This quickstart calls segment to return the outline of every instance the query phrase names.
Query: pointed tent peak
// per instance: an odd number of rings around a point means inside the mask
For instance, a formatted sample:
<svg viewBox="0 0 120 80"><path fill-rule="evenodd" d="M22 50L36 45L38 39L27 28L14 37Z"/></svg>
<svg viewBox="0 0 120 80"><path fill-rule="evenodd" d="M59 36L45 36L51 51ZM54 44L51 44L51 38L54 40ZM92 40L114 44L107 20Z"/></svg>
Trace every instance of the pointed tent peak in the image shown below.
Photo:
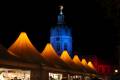
<svg viewBox="0 0 120 80"><path fill-rule="evenodd" d="M82 72L83 70L79 67L81 66L79 66L75 63L74 62L69 55L69 53L65 50L64 50L61 55L60 57L64 62L68 64L68 66L72 69L78 69L76 70L81 69ZM72 65L72 66L71 67L71 65Z"/></svg>
<svg viewBox="0 0 120 80"><path fill-rule="evenodd" d="M60 58L65 61L71 61L72 60L70 56L69 57L69 52L68 54L67 50L64 50L61 55Z"/></svg>
<svg viewBox="0 0 120 80"><path fill-rule="evenodd" d="M85 66L87 66L87 62L86 59L83 58L82 60L82 64Z"/></svg>
<svg viewBox="0 0 120 80"><path fill-rule="evenodd" d="M26 35L27 35L26 32L21 32L21 34Z"/></svg>
<svg viewBox="0 0 120 80"><path fill-rule="evenodd" d="M85 72L87 71L85 69L78 56L79 55L74 55L73 60L73 61L78 67L80 69Z"/></svg>
<svg viewBox="0 0 120 80"><path fill-rule="evenodd" d="M79 55L74 55L73 60L76 59L74 60L79 59L79 60L81 59L77 56Z"/></svg>
<svg viewBox="0 0 120 80"><path fill-rule="evenodd" d="M61 65L66 67L66 65L60 58L57 54L51 43L47 43L43 51L40 55L42 55L42 56L46 61L49 65L51 65L55 67L57 67Z"/></svg>
<svg viewBox="0 0 120 80"><path fill-rule="evenodd" d="M75 63L80 64L81 62L79 57L77 56L79 55L74 55L73 60Z"/></svg>
<svg viewBox="0 0 120 80"><path fill-rule="evenodd" d="M89 67L95 70L95 68L92 62L90 61L89 60L88 65Z"/></svg>
<svg viewBox="0 0 120 80"><path fill-rule="evenodd" d="M51 43L47 43L42 53L41 54L42 56L48 59L48 58L52 58L53 59L54 58L58 58L58 56L56 52Z"/></svg>
<svg viewBox="0 0 120 80"><path fill-rule="evenodd" d="M24 38L28 38L27 35L27 33L25 32L20 32L20 33L17 39L19 38L19 39L23 40Z"/></svg>
<svg viewBox="0 0 120 80"><path fill-rule="evenodd" d="M21 40L25 38L26 39L27 37L28 39L27 34L26 32L21 32L19 36L19 40L20 38Z"/></svg>
<svg viewBox="0 0 120 80"><path fill-rule="evenodd" d="M56 67L61 67L61 65L66 67L66 65L60 58L57 54L51 43L47 43L42 53L41 54L42 56L49 65Z"/></svg>
<svg viewBox="0 0 120 80"><path fill-rule="evenodd" d="M40 52L38 51L37 50L32 44L28 37L26 32L21 32L17 39L16 40L8 49L9 50L15 54L15 55L24 56L22 55L27 55L28 53L28 57L30 54L35 54Z"/></svg>
<svg viewBox="0 0 120 80"><path fill-rule="evenodd" d="M51 43L47 43L47 45L52 46L52 44Z"/></svg>
<svg viewBox="0 0 120 80"><path fill-rule="evenodd" d="M51 43L47 43L45 47L46 48L47 48L53 49L53 47ZM48 49L48 50L49 50L50 49Z"/></svg>
<svg viewBox="0 0 120 80"><path fill-rule="evenodd" d="M51 43L47 43L45 47L45 49L55 51L55 50L52 45Z"/></svg>

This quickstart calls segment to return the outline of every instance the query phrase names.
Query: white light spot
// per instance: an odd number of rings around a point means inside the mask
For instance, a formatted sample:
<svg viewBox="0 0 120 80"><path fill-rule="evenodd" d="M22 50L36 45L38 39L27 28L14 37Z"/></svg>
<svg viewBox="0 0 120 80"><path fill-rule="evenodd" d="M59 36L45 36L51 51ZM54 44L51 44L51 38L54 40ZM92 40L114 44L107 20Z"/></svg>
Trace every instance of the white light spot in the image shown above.
<svg viewBox="0 0 120 80"><path fill-rule="evenodd" d="M114 73L118 73L118 69L113 70L116 72Z"/></svg>

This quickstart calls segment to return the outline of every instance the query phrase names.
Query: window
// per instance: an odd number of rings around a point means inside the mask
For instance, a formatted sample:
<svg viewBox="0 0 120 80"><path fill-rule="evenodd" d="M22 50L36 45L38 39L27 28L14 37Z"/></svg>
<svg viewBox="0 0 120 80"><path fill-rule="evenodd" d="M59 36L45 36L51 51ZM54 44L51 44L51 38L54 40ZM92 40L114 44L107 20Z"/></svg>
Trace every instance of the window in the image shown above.
<svg viewBox="0 0 120 80"><path fill-rule="evenodd" d="M58 37L57 36L56 41L59 41L61 39Z"/></svg>
<svg viewBox="0 0 120 80"><path fill-rule="evenodd" d="M67 43L64 43L64 50L67 50Z"/></svg>
<svg viewBox="0 0 120 80"><path fill-rule="evenodd" d="M60 43L57 43L56 48L57 46L57 51L60 51Z"/></svg>

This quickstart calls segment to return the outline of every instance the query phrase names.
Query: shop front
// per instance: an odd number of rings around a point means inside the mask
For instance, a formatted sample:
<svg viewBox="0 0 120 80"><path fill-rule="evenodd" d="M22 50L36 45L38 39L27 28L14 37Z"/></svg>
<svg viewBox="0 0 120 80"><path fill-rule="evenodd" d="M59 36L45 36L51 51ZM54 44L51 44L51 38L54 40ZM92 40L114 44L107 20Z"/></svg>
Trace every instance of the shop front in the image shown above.
<svg viewBox="0 0 120 80"><path fill-rule="evenodd" d="M0 80L30 80L30 77L31 71L29 70L15 69L4 68L0 68Z"/></svg>
<svg viewBox="0 0 120 80"><path fill-rule="evenodd" d="M62 76L63 77L61 73L53 73L49 72L49 80L62 80Z"/></svg>

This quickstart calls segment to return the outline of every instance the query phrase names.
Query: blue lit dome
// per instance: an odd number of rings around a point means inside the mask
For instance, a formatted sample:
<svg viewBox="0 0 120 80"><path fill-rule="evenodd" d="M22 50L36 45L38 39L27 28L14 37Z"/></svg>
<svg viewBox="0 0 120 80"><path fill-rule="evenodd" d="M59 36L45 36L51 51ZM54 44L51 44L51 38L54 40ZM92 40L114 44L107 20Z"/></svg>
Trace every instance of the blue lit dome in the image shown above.
<svg viewBox="0 0 120 80"><path fill-rule="evenodd" d="M56 27L51 28L51 32L50 36L55 36L58 35L56 36L60 35L58 36L62 35L67 36L71 36L71 30L67 25L63 24L59 24L55 26Z"/></svg>
<svg viewBox="0 0 120 80"><path fill-rule="evenodd" d="M71 30L64 22L64 16L62 12L62 10L61 10L57 18L57 25L51 28L50 33L50 42L53 46L58 54L60 56L63 50L67 50L72 58L72 39Z"/></svg>

